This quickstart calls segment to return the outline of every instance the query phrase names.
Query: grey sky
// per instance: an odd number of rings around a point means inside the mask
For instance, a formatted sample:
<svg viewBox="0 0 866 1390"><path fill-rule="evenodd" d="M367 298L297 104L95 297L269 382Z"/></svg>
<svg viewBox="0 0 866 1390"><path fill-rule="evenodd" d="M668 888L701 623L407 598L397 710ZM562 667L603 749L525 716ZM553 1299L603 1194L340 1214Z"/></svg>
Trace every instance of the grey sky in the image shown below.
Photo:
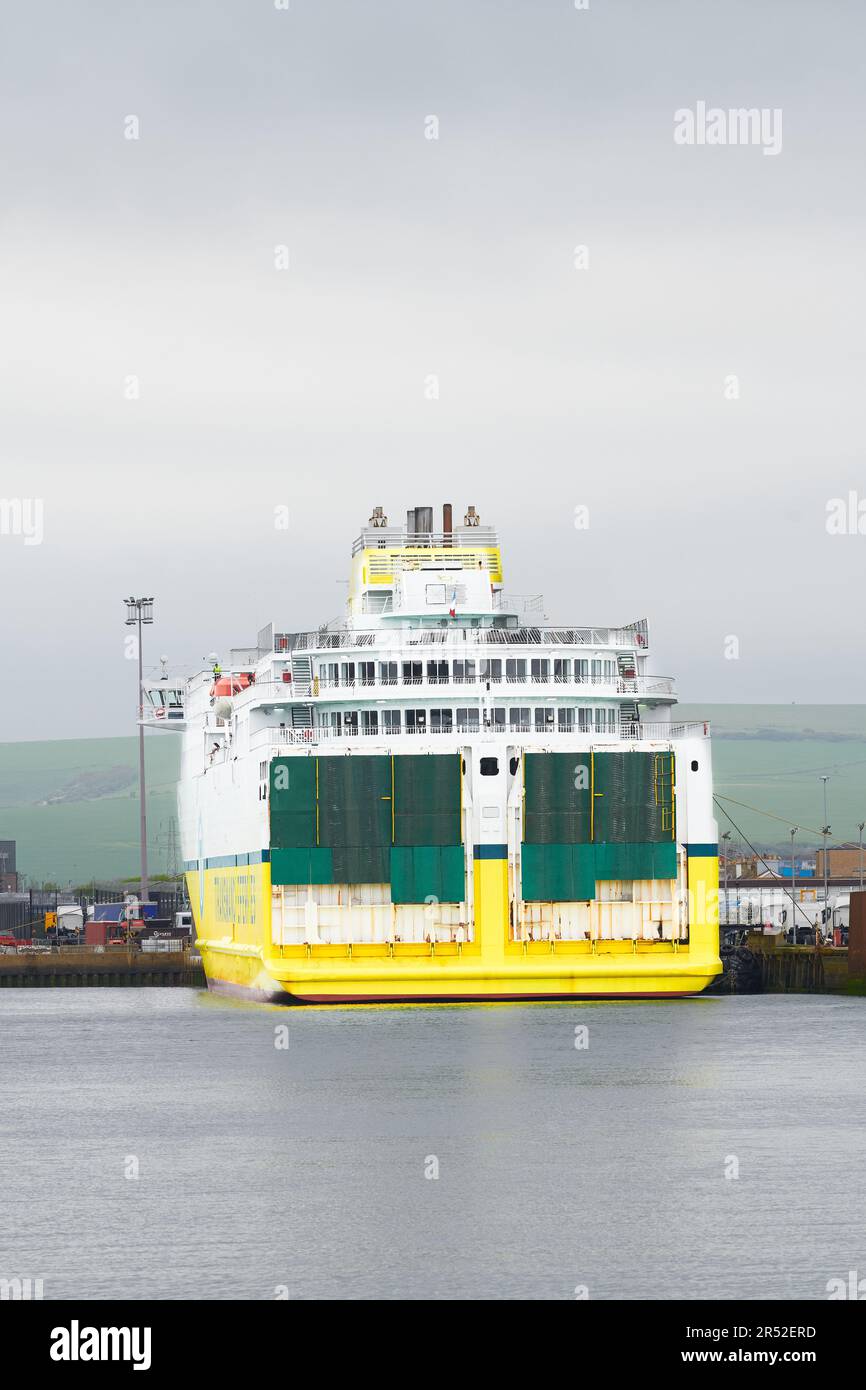
<svg viewBox="0 0 866 1390"><path fill-rule="evenodd" d="M398 519L411 504L472 503L501 531L508 589L544 593L551 619L604 623L649 617L657 672L676 675L687 701L860 701L864 687L863 582L866 537L826 534L827 499L866 492L863 415L864 14L858 2L592 0L587 12L559 3L292 3L287 14L266 0L7 7L0 54L4 115L0 227L1 497L44 499L44 543L1 534L3 740L127 733L135 697L134 667L123 658L123 595L154 593L158 622L148 635L148 665L163 651L180 667L249 641L269 618L292 631L338 614L351 539L377 502ZM676 146L673 112L703 100L710 106L782 108L784 148ZM292 508L290 531L274 530L276 505ZM590 530L574 530L576 505L590 507ZM726 635L740 638L740 660L724 659ZM589 269L573 269L575 245L589 247ZM424 399L427 375L440 377L440 400ZM278 244L289 246L290 270L273 268ZM439 141L424 139L426 116L439 117ZM126 116L139 117L140 139L124 139ZM141 399L124 399L127 376L139 377ZM728 375L739 377L740 399L724 398Z"/></svg>

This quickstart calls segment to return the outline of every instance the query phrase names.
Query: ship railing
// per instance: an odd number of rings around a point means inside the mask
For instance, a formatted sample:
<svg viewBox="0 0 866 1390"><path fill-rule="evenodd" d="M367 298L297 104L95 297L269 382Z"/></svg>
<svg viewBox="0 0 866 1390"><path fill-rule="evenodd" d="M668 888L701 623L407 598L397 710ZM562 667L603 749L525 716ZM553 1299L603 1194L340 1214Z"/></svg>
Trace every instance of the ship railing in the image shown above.
<svg viewBox="0 0 866 1390"><path fill-rule="evenodd" d="M499 544L496 529L486 525L456 527L450 532L427 532L409 531L404 527L364 527L352 545L352 556L366 549L398 549L405 547L442 550L484 547L493 548Z"/></svg>
<svg viewBox="0 0 866 1390"><path fill-rule="evenodd" d="M363 689L374 692L381 690L393 693L396 689L429 690L439 693L448 687L481 690L491 687L531 687L552 686L561 691L572 688L577 691L588 690L610 695L657 696L675 696L676 683L673 678L656 676L627 677L606 675L558 674L548 672L540 674L479 674L459 676L420 676L335 678L318 676L313 678L311 691L304 690L304 696ZM292 683L260 680L255 687L260 693L277 689L286 695L291 695Z"/></svg>
<svg viewBox="0 0 866 1390"><path fill-rule="evenodd" d="M582 646L646 651L647 646L646 629L636 625L624 628L519 625L512 627L475 627L422 628L319 630L311 632L275 634L274 651L278 654L287 654L294 651L348 649L376 646L385 647L397 645L452 645L563 646Z"/></svg>
<svg viewBox="0 0 866 1390"><path fill-rule="evenodd" d="M545 617L543 593L527 595L508 593L498 590L492 596L492 605L494 612L502 612L520 614L535 614L543 622Z"/></svg>
<svg viewBox="0 0 866 1390"><path fill-rule="evenodd" d="M710 738L709 721L690 721L685 723L647 722L620 725L616 728L579 727L577 723L566 725L552 724L540 729L522 720L519 724L497 723L478 724L454 723L444 726L389 727L382 725L325 726L309 728L272 728L260 731L251 737L250 748L309 745L367 738L434 737L457 734L509 736L515 734L534 734L541 739L579 736L591 739L594 743L627 742L674 742L689 738Z"/></svg>
<svg viewBox="0 0 866 1390"><path fill-rule="evenodd" d="M364 594L361 602L360 610L363 614L385 616L393 616L394 606L393 596L389 593L379 594Z"/></svg>

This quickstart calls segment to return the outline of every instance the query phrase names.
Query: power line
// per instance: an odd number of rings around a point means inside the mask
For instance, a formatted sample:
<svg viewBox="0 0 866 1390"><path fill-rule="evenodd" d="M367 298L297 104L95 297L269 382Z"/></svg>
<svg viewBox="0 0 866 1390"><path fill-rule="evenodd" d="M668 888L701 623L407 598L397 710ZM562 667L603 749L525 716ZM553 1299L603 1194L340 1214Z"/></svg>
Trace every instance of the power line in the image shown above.
<svg viewBox="0 0 866 1390"><path fill-rule="evenodd" d="M772 870L769 864L746 836L723 806L719 805L719 799L715 794L713 799L741 838L749 847L756 858L756 862L760 862L772 874ZM786 889L785 885L781 884L782 891L787 893L791 900L792 906L792 926L793 940L792 944L796 944L796 933L795 914L798 906L800 906L801 913L806 919L807 925L812 926L804 909L797 903L792 890ZM728 905L726 897L725 910L727 917ZM825 912L828 904L825 898Z"/></svg>
<svg viewBox="0 0 866 1390"><path fill-rule="evenodd" d="M753 806L747 803L743 803L732 798L720 796L714 793L714 799L717 803L721 800L730 802L732 804L737 805L761 815L775 820L790 826L790 819L783 818L774 814ZM800 828L809 833L821 835L822 831L806 826L801 825ZM836 838L838 837L832 836L829 838ZM730 816L728 818L733 823Z"/></svg>
<svg viewBox="0 0 866 1390"><path fill-rule="evenodd" d="M820 773L824 771L827 765L819 767L802 769L776 770L761 772L746 771L742 775L749 778L763 778L784 777ZM866 764L866 759L850 760L843 763L830 764L831 770L841 770Z"/></svg>

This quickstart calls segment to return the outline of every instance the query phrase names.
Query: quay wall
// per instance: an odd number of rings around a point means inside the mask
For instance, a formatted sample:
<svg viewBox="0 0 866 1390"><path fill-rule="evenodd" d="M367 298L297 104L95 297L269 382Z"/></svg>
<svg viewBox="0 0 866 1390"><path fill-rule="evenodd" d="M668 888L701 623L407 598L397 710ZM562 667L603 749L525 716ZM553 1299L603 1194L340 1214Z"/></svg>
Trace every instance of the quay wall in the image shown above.
<svg viewBox="0 0 866 1390"><path fill-rule="evenodd" d="M172 952L146 953L141 951L109 950L102 952L75 947L67 950L0 954L0 987L138 987L169 987L206 988L206 979L200 958L187 950Z"/></svg>

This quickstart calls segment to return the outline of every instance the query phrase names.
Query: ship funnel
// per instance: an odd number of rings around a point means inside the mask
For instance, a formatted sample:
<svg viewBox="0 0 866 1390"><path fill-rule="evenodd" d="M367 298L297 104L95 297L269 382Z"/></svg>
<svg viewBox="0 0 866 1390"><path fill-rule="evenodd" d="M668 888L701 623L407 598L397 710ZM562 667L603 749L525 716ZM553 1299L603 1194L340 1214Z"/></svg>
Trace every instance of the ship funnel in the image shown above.
<svg viewBox="0 0 866 1390"><path fill-rule="evenodd" d="M447 503L443 505L443 542L444 546L452 546L453 521L452 516L452 505Z"/></svg>
<svg viewBox="0 0 866 1390"><path fill-rule="evenodd" d="M421 535L431 535L433 530L433 507L416 507L415 512L416 532Z"/></svg>

